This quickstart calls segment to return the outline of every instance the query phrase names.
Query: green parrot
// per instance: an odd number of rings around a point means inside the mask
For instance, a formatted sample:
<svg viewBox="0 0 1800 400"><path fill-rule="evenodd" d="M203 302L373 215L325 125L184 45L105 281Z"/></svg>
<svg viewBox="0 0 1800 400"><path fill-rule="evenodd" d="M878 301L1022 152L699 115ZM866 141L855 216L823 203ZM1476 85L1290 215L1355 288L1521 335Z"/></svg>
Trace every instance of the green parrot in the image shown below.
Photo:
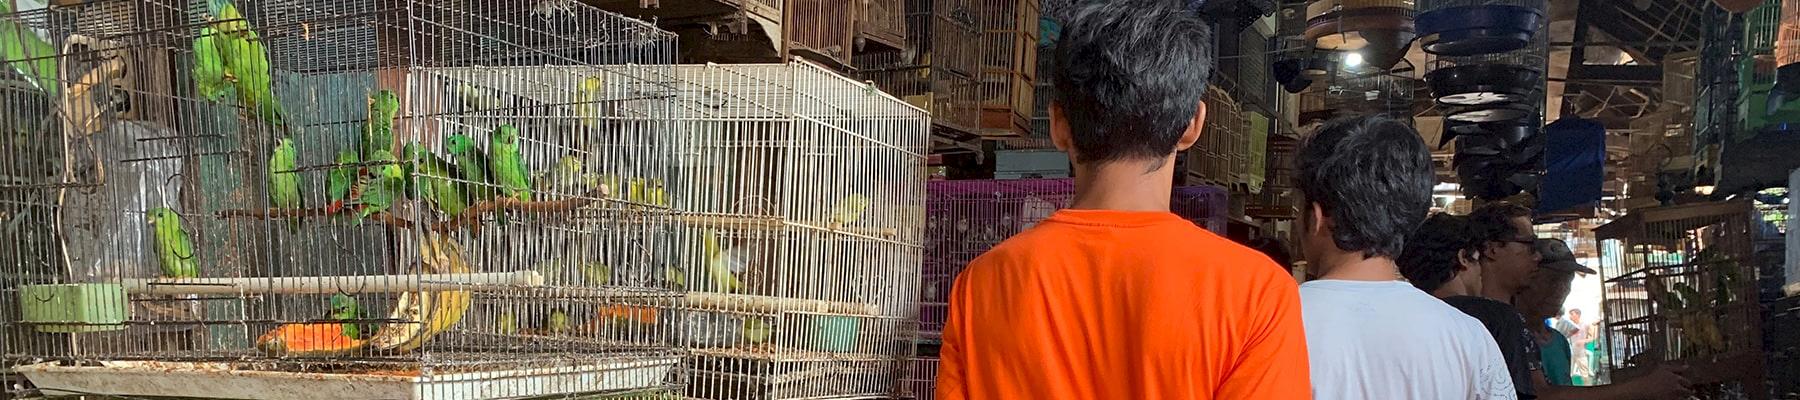
<svg viewBox="0 0 1800 400"><path fill-rule="evenodd" d="M297 167L297 155L292 138L281 138L274 149L269 162L268 189L270 201L274 208L281 209L297 209L304 208L303 201L300 191L301 175L294 171ZM298 232L301 221L299 217L290 218L290 232Z"/></svg>
<svg viewBox="0 0 1800 400"><path fill-rule="evenodd" d="M578 86L575 99L577 111L583 125L590 128L596 128L598 124L604 88L604 81L599 75L586 77Z"/></svg>
<svg viewBox="0 0 1800 400"><path fill-rule="evenodd" d="M590 262L581 266L580 269L584 282L591 286L603 286L609 283L612 273L610 266L599 262Z"/></svg>
<svg viewBox="0 0 1800 400"><path fill-rule="evenodd" d="M489 155L489 170L502 196L528 202L532 200L528 169L520 153L519 132L513 125L502 124L490 136Z"/></svg>
<svg viewBox="0 0 1800 400"><path fill-rule="evenodd" d="M870 203L869 199L860 193L853 193L837 201L832 209L831 220L833 227L846 225L860 220Z"/></svg>
<svg viewBox="0 0 1800 400"><path fill-rule="evenodd" d="M486 155L481 148L477 147L474 141L466 135L454 134L446 138L445 147L456 163L458 174L464 187L462 193L467 196L466 203L472 205L492 198L495 190L489 185L488 160Z"/></svg>
<svg viewBox="0 0 1800 400"><path fill-rule="evenodd" d="M517 334L518 328L515 315L509 311L502 311L496 318L496 333L503 335L509 336Z"/></svg>
<svg viewBox="0 0 1800 400"><path fill-rule="evenodd" d="M593 183L587 182L594 176L583 173L583 165L579 157L572 155L567 155L558 161L550 170L539 173L534 179L534 191L541 194L548 193L558 193L568 195L580 195L587 191L584 187L592 187Z"/></svg>
<svg viewBox="0 0 1800 400"><path fill-rule="evenodd" d="M337 154L336 163L340 165L329 172L327 184L327 192L330 202L326 209L328 213L334 214L340 211L346 202L350 199L352 188L359 176L358 168L346 165L359 163L360 159L357 151L346 149Z"/></svg>
<svg viewBox="0 0 1800 400"><path fill-rule="evenodd" d="M258 33L253 29L230 0L208 0L208 8L215 22L214 27L219 35L215 40L224 59L225 73L232 78L241 105L251 111L253 117L278 126L284 126L282 108L272 92L273 81L267 52Z"/></svg>
<svg viewBox="0 0 1800 400"><path fill-rule="evenodd" d="M760 344L768 342L772 334L772 328L769 323L757 317L745 317L743 323L742 330L742 334L745 340L751 344Z"/></svg>
<svg viewBox="0 0 1800 400"><path fill-rule="evenodd" d="M363 157L367 158L374 150L386 150L391 152L394 141L394 121L398 113L399 105L396 94L392 91L383 89L369 96L367 116L363 129L362 144Z"/></svg>
<svg viewBox="0 0 1800 400"><path fill-rule="evenodd" d="M716 286L715 290L726 293L739 292L744 286L732 270L732 265L735 261L730 248L722 248L717 232L708 232L703 238L703 255L706 260L706 273L713 281Z"/></svg>
<svg viewBox="0 0 1800 400"><path fill-rule="evenodd" d="M415 170L408 174L409 181L417 181L417 195L425 199L442 212L452 217L460 214L468 205L461 186L452 180L457 177L452 166L445 160L426 150L415 142L404 147L409 167Z"/></svg>
<svg viewBox="0 0 1800 400"><path fill-rule="evenodd" d="M194 250L188 234L183 228L180 216L171 209L164 207L158 207L147 211L148 222L152 226L156 249L160 262L163 276L173 278L195 278L199 276Z"/></svg>
<svg viewBox="0 0 1800 400"><path fill-rule="evenodd" d="M330 299L330 319L340 321L343 326L343 332L346 337L353 339L361 339L360 328L354 321L361 318L361 311L358 303L354 298L342 293L332 295Z"/></svg>
<svg viewBox="0 0 1800 400"><path fill-rule="evenodd" d="M208 101L218 101L225 95L231 84L227 76L225 64L221 54L219 32L211 26L203 26L198 36L193 40L194 64L192 72L197 94Z"/></svg>
<svg viewBox="0 0 1800 400"><path fill-rule="evenodd" d="M58 58L59 48L36 34L33 30L21 24L17 18L0 19L0 55L6 60L22 60L8 63L12 69L51 97L57 97L60 91ZM15 14L13 1L0 1L0 14Z"/></svg>
<svg viewBox="0 0 1800 400"><path fill-rule="evenodd" d="M405 179L403 180L404 194L408 200L417 200L423 187L417 175L419 161L422 159L423 148L416 142L408 142L403 146L398 154Z"/></svg>
<svg viewBox="0 0 1800 400"><path fill-rule="evenodd" d="M389 163L377 166L377 172L372 176L364 178L358 185L354 202L360 207L357 224L361 224L362 219L379 212L387 210L397 198L403 195L405 174L401 166L397 163ZM393 162L397 161L389 151L377 149L368 162Z"/></svg>
<svg viewBox="0 0 1800 400"><path fill-rule="evenodd" d="M543 329L545 334L552 335L561 335L566 333L571 329L570 319L567 313L563 310L559 308L553 310L546 319L545 324Z"/></svg>

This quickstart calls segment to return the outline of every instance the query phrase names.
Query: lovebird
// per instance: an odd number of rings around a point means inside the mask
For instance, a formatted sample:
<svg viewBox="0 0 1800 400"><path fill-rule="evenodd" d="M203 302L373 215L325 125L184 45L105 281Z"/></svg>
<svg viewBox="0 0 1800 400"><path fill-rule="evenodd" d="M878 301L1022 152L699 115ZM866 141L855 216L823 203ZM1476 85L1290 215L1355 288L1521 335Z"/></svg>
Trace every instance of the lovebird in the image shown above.
<svg viewBox="0 0 1800 400"><path fill-rule="evenodd" d="M220 40L218 31L210 26L203 26L198 36L193 40L194 64L192 71L192 76L195 82L196 91L199 96L209 101L217 102L230 90L232 83L227 78L225 63L219 44Z"/></svg>
<svg viewBox="0 0 1800 400"><path fill-rule="evenodd" d="M242 106L251 111L253 117L278 126L284 126L282 108L272 93L272 78L267 52L259 35L230 0L208 0L208 9L215 22L214 27L219 35L214 39L224 61L225 72L231 78Z"/></svg>
<svg viewBox="0 0 1800 400"><path fill-rule="evenodd" d="M530 175L520 153L519 134L517 128L511 125L503 124L490 135L489 154L489 170L495 183L499 186L501 196L527 202L531 201Z"/></svg>
<svg viewBox="0 0 1800 400"><path fill-rule="evenodd" d="M869 199L865 196L859 193L853 193L837 201L832 209L831 220L833 227L850 224L860 220L870 203Z"/></svg>
<svg viewBox="0 0 1800 400"><path fill-rule="evenodd" d="M361 225L361 220L378 212L386 211L396 199L403 195L405 174L401 166L397 163L382 164L375 167L377 172L360 181L355 192L357 197L353 201L360 207L356 224ZM369 162L393 162L397 161L391 153L386 150L375 150Z"/></svg>
<svg viewBox="0 0 1800 400"><path fill-rule="evenodd" d="M496 333L509 336L518 333L518 328L515 315L509 311L502 311L496 318Z"/></svg>
<svg viewBox="0 0 1800 400"><path fill-rule="evenodd" d="M407 158L417 174L409 174L409 179L417 181L419 196L447 215L453 217L460 214L468 205L462 186L451 180L457 176L452 166L446 161L415 143L409 143L405 148Z"/></svg>
<svg viewBox="0 0 1800 400"><path fill-rule="evenodd" d="M747 317L743 319L742 330L742 334L745 341L751 344L760 344L768 342L772 334L772 328L768 322L756 317Z"/></svg>
<svg viewBox="0 0 1800 400"><path fill-rule="evenodd" d="M359 168L347 165L360 163L359 153L354 150L346 149L339 152L335 162L341 166L333 168L328 174L327 187L327 194L330 201L326 212L334 214L340 211L350 198L353 187L359 177Z"/></svg>
<svg viewBox="0 0 1800 400"><path fill-rule="evenodd" d="M269 163L268 188L270 201L274 208L288 210L296 210L304 207L300 189L301 175L294 171L297 167L297 155L292 138L281 138L271 154ZM290 232L298 233L301 221L299 217L292 217L290 221Z"/></svg>
<svg viewBox="0 0 1800 400"><path fill-rule="evenodd" d="M148 222L152 227L156 251L161 264L162 276L172 278L197 278L199 274L193 246L188 234L183 228L181 217L171 209L164 207L158 207L147 211Z"/></svg>
<svg viewBox="0 0 1800 400"><path fill-rule="evenodd" d="M397 115L399 107L398 99L394 92L385 89L368 96L367 118L363 127L362 146L363 157L368 159L374 150L386 150L391 152L394 141L394 121Z"/></svg>
<svg viewBox="0 0 1800 400"><path fill-rule="evenodd" d="M354 321L361 318L361 311L358 303L354 298L342 293L332 295L330 299L331 311L329 315L330 319L341 322L343 326L342 334L351 339L361 339L360 327Z"/></svg>
<svg viewBox="0 0 1800 400"><path fill-rule="evenodd" d="M602 107L600 102L603 101L604 91L604 80L598 75L585 78L578 86L575 96L577 113L583 125L590 128L597 128Z"/></svg>
<svg viewBox="0 0 1800 400"><path fill-rule="evenodd" d="M445 147L456 164L458 174L461 180L462 192L466 197L465 203L471 205L493 198L494 192L493 187L489 186L488 159L482 149L478 147L472 139L465 135L459 134L454 134L446 138Z"/></svg>
<svg viewBox="0 0 1800 400"><path fill-rule="evenodd" d="M567 333L571 328L569 315L563 310L559 308L553 310L547 317L543 329L544 333L550 335L561 335Z"/></svg>
<svg viewBox="0 0 1800 400"><path fill-rule="evenodd" d="M715 290L725 293L739 292L743 287L743 283L735 274L732 267L738 261L732 255L732 249L722 247L716 232L709 232L702 238L703 252L706 260L706 273L715 285Z"/></svg>

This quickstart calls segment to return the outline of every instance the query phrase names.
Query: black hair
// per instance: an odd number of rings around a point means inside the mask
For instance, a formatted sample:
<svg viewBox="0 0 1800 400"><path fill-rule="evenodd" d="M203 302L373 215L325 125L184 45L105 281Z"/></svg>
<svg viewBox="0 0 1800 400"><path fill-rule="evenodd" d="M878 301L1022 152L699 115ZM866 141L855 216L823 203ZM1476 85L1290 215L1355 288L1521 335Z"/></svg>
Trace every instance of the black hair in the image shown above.
<svg viewBox="0 0 1800 400"><path fill-rule="evenodd" d="M1310 214L1311 206L1317 205L1332 223L1332 238L1335 245L1345 251L1361 252L1364 257L1396 257L1403 250L1407 237L1425 218L1432 204L1431 199L1435 176L1429 152L1417 132L1407 125L1388 117L1373 115L1335 119L1327 122L1305 142L1296 157L1297 169L1296 183L1305 200L1304 212Z"/></svg>
<svg viewBox="0 0 1800 400"><path fill-rule="evenodd" d="M1411 236L1396 262L1402 275L1416 287L1428 293L1436 290L1455 277L1462 256L1466 253L1478 257L1484 242L1467 217L1440 213L1428 217Z"/></svg>
<svg viewBox="0 0 1800 400"><path fill-rule="evenodd" d="M1196 115L1215 61L1213 30L1209 22L1171 0L1140 0L1136 1L1107 1L1079 3L1064 26L1054 52L1053 101L1061 119L1068 124L1076 162L1098 164L1127 159L1163 159L1169 156Z"/></svg>
<svg viewBox="0 0 1800 400"><path fill-rule="evenodd" d="M1519 239L1522 234L1510 223L1513 218L1525 217L1529 218L1532 214L1532 210L1521 205L1505 202L1492 202L1477 208L1469 215L1471 222L1479 232L1480 236L1484 242L1498 242Z"/></svg>
<svg viewBox="0 0 1800 400"><path fill-rule="evenodd" d="M1273 261L1285 270L1291 270L1292 266L1291 256L1287 244L1281 240L1267 237L1249 240L1245 245L1262 253L1267 256Z"/></svg>

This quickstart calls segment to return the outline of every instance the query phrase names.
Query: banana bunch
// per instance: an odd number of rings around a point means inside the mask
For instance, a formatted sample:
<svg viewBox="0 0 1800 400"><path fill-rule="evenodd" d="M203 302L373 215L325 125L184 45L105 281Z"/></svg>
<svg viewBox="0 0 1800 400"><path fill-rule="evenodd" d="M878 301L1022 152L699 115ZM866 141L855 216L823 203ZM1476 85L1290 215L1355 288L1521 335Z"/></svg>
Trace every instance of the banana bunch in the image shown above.
<svg viewBox="0 0 1800 400"><path fill-rule="evenodd" d="M369 348L380 351L408 352L420 348L436 335L445 331L461 321L471 304L471 294L464 290L427 292L423 291L403 293L388 317L399 322L384 324L368 341ZM476 272L468 263L463 251L459 246L443 235L427 232L419 246L423 273L456 274Z"/></svg>

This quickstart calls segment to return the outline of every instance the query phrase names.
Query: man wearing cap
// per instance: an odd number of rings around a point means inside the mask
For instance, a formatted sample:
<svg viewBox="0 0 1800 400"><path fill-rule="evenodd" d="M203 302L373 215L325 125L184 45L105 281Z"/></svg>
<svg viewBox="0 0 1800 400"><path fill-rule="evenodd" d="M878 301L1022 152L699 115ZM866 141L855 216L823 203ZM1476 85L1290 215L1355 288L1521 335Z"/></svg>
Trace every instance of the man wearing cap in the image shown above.
<svg viewBox="0 0 1800 400"><path fill-rule="evenodd" d="M1446 302L1481 321L1493 335L1513 373L1520 399L1685 399L1691 391L1687 388L1688 382L1678 374L1685 368L1660 366L1649 375L1612 385L1583 387L1553 385L1546 373L1540 349L1551 337L1540 338L1528 327L1545 325L1540 308L1550 309L1550 317L1560 309L1575 273L1594 273L1592 269L1578 264L1566 245L1559 240L1539 241L1531 230L1530 209L1505 203L1492 203L1470 213L1471 224L1485 242L1480 253L1483 271L1481 297L1465 296L1444 298ZM1563 375L1567 374L1567 355L1561 357ZM1533 323L1525 323L1526 315L1532 315ZM1562 345L1566 354L1566 339Z"/></svg>
<svg viewBox="0 0 1800 400"><path fill-rule="evenodd" d="M1547 321L1559 314L1571 289L1571 283L1577 274L1595 274L1594 270L1578 263L1566 243L1557 239L1537 239L1535 247L1541 258L1538 270L1533 272L1526 288L1514 297L1515 304L1528 321L1526 328L1531 334L1533 340L1541 349L1540 355L1544 374L1550 384L1558 386L1573 386L1571 357L1573 350L1568 339L1562 332L1550 328Z"/></svg>

